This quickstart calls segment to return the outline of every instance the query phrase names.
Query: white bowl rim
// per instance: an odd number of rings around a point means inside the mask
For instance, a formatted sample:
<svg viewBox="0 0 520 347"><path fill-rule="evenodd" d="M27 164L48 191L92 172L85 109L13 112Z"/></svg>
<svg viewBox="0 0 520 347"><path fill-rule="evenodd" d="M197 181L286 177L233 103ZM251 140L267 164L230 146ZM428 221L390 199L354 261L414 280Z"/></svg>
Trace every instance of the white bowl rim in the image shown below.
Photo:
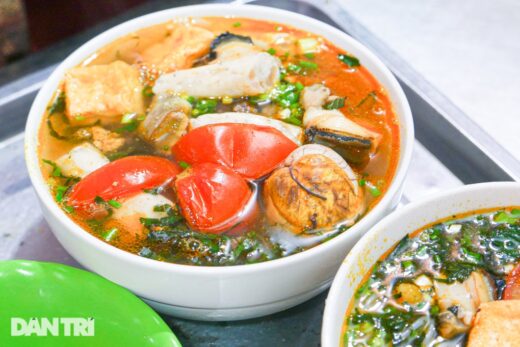
<svg viewBox="0 0 520 347"><path fill-rule="evenodd" d="M348 273L351 269L355 268L362 251L368 247L377 235L387 229L387 226L392 224L397 220L404 220L410 214L438 201L445 201L457 195L500 188L520 189L520 182L485 182L475 184L465 185L430 195L417 201L412 202L395 211L375 224L370 231L365 234L355 245L346 256L336 274L328 293L322 320L321 339L322 346L329 346L333 345L331 339L334 339L335 327L336 319L335 321L334 309L337 304L338 299L345 288L344 284ZM448 212L446 216L438 219L425 221L424 226L434 223L438 220L450 216ZM502 206L489 206L489 208L499 208ZM389 249L394 246L390 244ZM472 212L470 208L467 212Z"/></svg>
<svg viewBox="0 0 520 347"><path fill-rule="evenodd" d="M25 135L25 151L26 165L34 188L41 201L55 217L61 219L69 231L73 232L87 244L113 256L120 258L128 264L160 270L177 272L194 276L198 275L213 278L224 276L230 276L282 267L313 257L320 253L325 252L341 239L349 236L348 232L343 233L330 240L302 252L284 257L259 263L227 266L204 266L169 263L150 259L127 252L100 240L73 222L55 202L44 180L39 167L37 150L39 126L49 99L45 99L45 92L61 81L68 63L75 60L77 64L84 60L98 49L92 49L104 41L102 47L118 38L141 28L162 23L169 19L157 20L153 18L198 17L224 16L223 11L229 17L256 18L276 22L312 32L293 23L300 21L310 22L316 28L339 36L352 47L359 51L384 75L388 82L386 90L392 89L398 97L391 101L394 108L399 103L403 112L397 116L402 120L400 125L401 143L406 145L401 146L400 155L396 171L388 189L382 199L359 221L349 229L354 233L366 225L374 224L378 214L382 214L403 183L411 160L414 138L412 113L404 93L396 79L384 64L368 49L345 33L325 23L309 17L284 10L264 6L236 4L204 4L179 7L155 12L126 21L94 37L71 53L53 72L39 91L30 109ZM198 10L215 11L215 15L198 15ZM282 17L285 22L270 18L274 13Z"/></svg>

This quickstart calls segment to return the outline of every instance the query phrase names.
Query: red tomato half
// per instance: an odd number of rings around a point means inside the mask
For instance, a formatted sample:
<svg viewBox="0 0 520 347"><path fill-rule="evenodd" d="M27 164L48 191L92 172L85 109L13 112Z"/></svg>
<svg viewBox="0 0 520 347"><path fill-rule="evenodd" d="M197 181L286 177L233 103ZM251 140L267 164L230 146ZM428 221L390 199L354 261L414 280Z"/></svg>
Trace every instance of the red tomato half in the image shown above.
<svg viewBox="0 0 520 347"><path fill-rule="evenodd" d="M96 195L107 200L128 196L143 190L153 188L167 183L175 177L178 173L182 171L176 164L164 158L149 156L129 156L114 161L105 165L86 176L73 187L68 197L68 203L77 208L84 209L94 202Z"/></svg>
<svg viewBox="0 0 520 347"><path fill-rule="evenodd" d="M248 124L225 123L204 126L191 131L180 139L172 148L172 152L177 161L184 161L191 164L211 162L222 165L232 169L247 179L256 179L269 173L298 146L279 131L271 127Z"/></svg>
<svg viewBox="0 0 520 347"><path fill-rule="evenodd" d="M516 267L508 276L506 280L506 286L504 290L503 297L504 300L520 300L520 262Z"/></svg>
<svg viewBox="0 0 520 347"><path fill-rule="evenodd" d="M189 225L194 229L209 233L220 233L248 220L255 209L256 202L252 198L252 192L244 178L228 168L212 163L204 163L195 165L186 170L176 178L174 185L181 210Z"/></svg>

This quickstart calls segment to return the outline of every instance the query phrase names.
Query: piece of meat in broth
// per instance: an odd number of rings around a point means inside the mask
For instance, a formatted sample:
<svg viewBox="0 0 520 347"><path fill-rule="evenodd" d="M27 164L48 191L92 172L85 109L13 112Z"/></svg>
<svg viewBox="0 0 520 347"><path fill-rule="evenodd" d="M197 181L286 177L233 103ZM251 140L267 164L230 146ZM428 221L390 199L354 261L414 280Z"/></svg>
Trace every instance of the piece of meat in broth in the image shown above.
<svg viewBox="0 0 520 347"><path fill-rule="evenodd" d="M316 84L303 89L301 98L305 110L303 122L306 127L306 137L309 142L321 144L328 146L336 151L350 163L360 166L366 165L370 159L370 156L375 153L382 137L379 133L372 131L349 119L342 112L337 109L328 110L322 107L329 99L331 101L330 90L321 84Z"/></svg>
<svg viewBox="0 0 520 347"><path fill-rule="evenodd" d="M65 176L82 178L101 167L109 163L108 158L94 146L87 142L85 142L73 148L67 153L63 155L56 160L56 164L60 167L61 171Z"/></svg>
<svg viewBox="0 0 520 347"><path fill-rule="evenodd" d="M266 180L264 186L264 201L267 215L270 223L280 225L296 233L300 233L306 230L331 227L340 222L346 225L351 225L365 210L363 194L357 183L357 176L343 159L330 148L320 145L303 145L291 153L282 166L273 172Z"/></svg>
<svg viewBox="0 0 520 347"><path fill-rule="evenodd" d="M163 94L155 97L154 100L146 117L139 127L139 132L146 140L154 145L160 151L168 152L171 146L175 144L186 132L189 121L188 115L191 114L192 107L190 103L181 97L170 94Z"/></svg>
<svg viewBox="0 0 520 347"><path fill-rule="evenodd" d="M483 303L494 300L496 295L494 285L488 275L479 271L475 271L463 282L444 283L438 281L434 281L435 294L440 308L438 331L442 337L451 338L456 335L469 330L478 308Z"/></svg>
<svg viewBox="0 0 520 347"><path fill-rule="evenodd" d="M118 122L123 114L130 113L144 113L144 102L142 94L142 86L139 79L139 71L135 68L122 61L116 61L106 65L83 66L72 68L66 73L64 87L66 102L66 115L72 125L90 124L99 119L103 123L111 123Z"/></svg>
<svg viewBox="0 0 520 347"><path fill-rule="evenodd" d="M213 33L205 29L192 25L181 23L175 23L172 30L164 40L149 47L142 52L142 63L150 69L154 69L164 73L170 72L191 67L195 61L202 56L208 53L210 44L214 37Z"/></svg>
<svg viewBox="0 0 520 347"><path fill-rule="evenodd" d="M155 207L168 205L174 208L172 201L161 195L145 193L143 192L128 198L121 201L121 207L114 210L112 217L112 222L114 226L122 229L119 235L122 239L132 241L136 236L143 235L145 228L141 222L141 218L147 218L158 219L167 217L167 213L163 211L157 211Z"/></svg>
<svg viewBox="0 0 520 347"><path fill-rule="evenodd" d="M168 93L183 94L198 97L230 97L251 96L261 94L270 90L279 81L280 71L280 63L278 59L267 53L262 52L245 55L239 58L227 61L219 61L211 64L162 75L157 80L153 90L155 94Z"/></svg>

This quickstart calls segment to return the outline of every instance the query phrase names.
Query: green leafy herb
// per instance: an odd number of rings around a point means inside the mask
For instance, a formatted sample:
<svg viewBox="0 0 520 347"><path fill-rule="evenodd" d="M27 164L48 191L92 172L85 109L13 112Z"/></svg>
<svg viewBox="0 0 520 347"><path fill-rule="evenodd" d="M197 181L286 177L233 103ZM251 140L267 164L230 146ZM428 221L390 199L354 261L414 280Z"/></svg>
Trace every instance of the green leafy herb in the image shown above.
<svg viewBox="0 0 520 347"><path fill-rule="evenodd" d="M360 66L360 61L356 57L345 54L339 54L338 57L339 60L344 63L350 67L355 67Z"/></svg>
<svg viewBox="0 0 520 347"><path fill-rule="evenodd" d="M148 85L146 85L142 90L142 95L145 97L150 97L154 96L153 90L152 86Z"/></svg>
<svg viewBox="0 0 520 347"><path fill-rule="evenodd" d="M113 200L108 200L107 203L111 206L115 208L119 208L123 205L121 203L116 200L115 200L111 199Z"/></svg>
<svg viewBox="0 0 520 347"><path fill-rule="evenodd" d="M356 105L356 108L358 108L362 106L369 100L375 101L377 97L377 95L375 91L373 91L369 93Z"/></svg>
<svg viewBox="0 0 520 347"><path fill-rule="evenodd" d="M56 194L55 198L57 202L62 202L65 194L68 188L68 187L60 185L56 187Z"/></svg>
<svg viewBox="0 0 520 347"><path fill-rule="evenodd" d="M291 116L290 117L284 118L283 121L287 123L295 125L300 126L303 124L301 119Z"/></svg>
<svg viewBox="0 0 520 347"><path fill-rule="evenodd" d="M345 99L344 97L342 98L335 98L324 105L324 108L328 110L337 109L344 107L345 103Z"/></svg>
<svg viewBox="0 0 520 347"><path fill-rule="evenodd" d="M315 58L315 54L313 53L305 53L304 56L309 59L313 59Z"/></svg>
<svg viewBox="0 0 520 347"><path fill-rule="evenodd" d="M301 60L298 64L301 68L309 70L315 70L318 68L318 64L314 62Z"/></svg>
<svg viewBox="0 0 520 347"><path fill-rule="evenodd" d="M62 177L62 175L61 168L54 162L50 160L44 159L42 159L43 162L51 166L53 170L52 169L51 175L55 177Z"/></svg>
<svg viewBox="0 0 520 347"><path fill-rule="evenodd" d="M235 22L231 25L236 28L241 26L241 22Z"/></svg>
<svg viewBox="0 0 520 347"><path fill-rule="evenodd" d="M65 103L66 97L64 92L60 92L60 93L56 98L52 105L49 107L48 111L50 115L57 113L61 113L65 111Z"/></svg>
<svg viewBox="0 0 520 347"><path fill-rule="evenodd" d="M274 55L276 54L276 50L273 48L269 48L267 51L267 53L272 54L270 55Z"/></svg>
<svg viewBox="0 0 520 347"><path fill-rule="evenodd" d="M190 167L190 164L186 163L188 162L183 161L179 161L178 163L181 168L186 169Z"/></svg>
<svg viewBox="0 0 520 347"><path fill-rule="evenodd" d="M116 238L118 233L118 229L114 227L104 232L102 236L104 240L108 242L112 241Z"/></svg>
<svg viewBox="0 0 520 347"><path fill-rule="evenodd" d="M504 223L513 224L517 222L520 218L520 210L516 209L514 209L510 212L502 211L498 213L494 216L494 221L500 223Z"/></svg>
<svg viewBox="0 0 520 347"><path fill-rule="evenodd" d="M213 113L217 110L216 109L218 103L217 100L213 99L199 99L194 101L194 106L192 110L192 117L196 117L209 113Z"/></svg>

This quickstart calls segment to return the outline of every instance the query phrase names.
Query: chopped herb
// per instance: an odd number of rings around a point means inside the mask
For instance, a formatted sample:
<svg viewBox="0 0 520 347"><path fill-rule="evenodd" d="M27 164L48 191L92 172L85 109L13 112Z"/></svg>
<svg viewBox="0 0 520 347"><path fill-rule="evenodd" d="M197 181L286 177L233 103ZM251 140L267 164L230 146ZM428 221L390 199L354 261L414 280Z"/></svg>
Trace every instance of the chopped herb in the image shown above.
<svg viewBox="0 0 520 347"><path fill-rule="evenodd" d="M494 221L500 223L504 223L513 224L517 222L520 218L520 211L517 209L513 209L510 213L503 211L502 211L498 213L494 216Z"/></svg>
<svg viewBox="0 0 520 347"><path fill-rule="evenodd" d="M341 97L343 98L335 98L324 105L324 108L328 110L338 109L344 107L345 103L345 97Z"/></svg>
<svg viewBox="0 0 520 347"><path fill-rule="evenodd" d="M146 193L154 195L158 195L162 190L163 189L160 185L159 187L157 187L149 189L144 189L143 191Z"/></svg>
<svg viewBox="0 0 520 347"><path fill-rule="evenodd" d="M296 74L300 74L302 71L303 70L301 66L291 63L289 63L286 68L287 70L288 71Z"/></svg>
<svg viewBox="0 0 520 347"><path fill-rule="evenodd" d="M65 101L66 97L64 92L60 92L60 93L56 98L52 105L50 106L48 110L49 114L61 113L64 112L65 108Z"/></svg>
<svg viewBox="0 0 520 347"><path fill-rule="evenodd" d="M154 96L153 90L152 86L148 85L146 85L142 90L142 95L145 97L150 97Z"/></svg>
<svg viewBox="0 0 520 347"><path fill-rule="evenodd" d="M43 162L51 166L53 170L52 169L51 175L55 177L62 177L62 175L61 168L54 162L50 160L44 159L42 159Z"/></svg>
<svg viewBox="0 0 520 347"><path fill-rule="evenodd" d="M273 48L269 48L267 51L267 53L272 54L270 55L274 55L276 54L276 50Z"/></svg>
<svg viewBox="0 0 520 347"><path fill-rule="evenodd" d="M102 236L105 241L109 242L115 239L118 233L118 229L114 227L115 228L112 228L103 233L103 235Z"/></svg>
<svg viewBox="0 0 520 347"><path fill-rule="evenodd" d="M359 180L358 183L359 186L362 187L366 185L366 180L363 178Z"/></svg>
<svg viewBox="0 0 520 347"><path fill-rule="evenodd" d="M304 56L309 59L313 59L315 58L315 54L313 53L305 53Z"/></svg>
<svg viewBox="0 0 520 347"><path fill-rule="evenodd" d="M366 185L370 194L374 197L378 197L382 194L381 193L380 189L376 186L370 183L366 182Z"/></svg>
<svg viewBox="0 0 520 347"><path fill-rule="evenodd" d="M375 91L372 91L366 95L356 106L356 108L358 108L362 106L364 104L369 100L375 101L377 97L377 95Z"/></svg>
<svg viewBox="0 0 520 347"><path fill-rule="evenodd" d="M233 102L233 98L228 96L226 96L222 98L221 102L226 105L228 105L232 103Z"/></svg>
<svg viewBox="0 0 520 347"><path fill-rule="evenodd" d="M360 61L356 57L345 54L339 54L338 57L339 60L344 63L350 67L355 67L360 66Z"/></svg>
<svg viewBox="0 0 520 347"><path fill-rule="evenodd" d="M133 121L137 119L137 113L127 113L122 116L120 124L129 124L133 122Z"/></svg>
<svg viewBox="0 0 520 347"><path fill-rule="evenodd" d="M56 187L56 194L55 198L57 202L62 202L65 194L68 188L69 187L59 185L59 186Z"/></svg>
<svg viewBox="0 0 520 347"><path fill-rule="evenodd" d="M235 22L231 25L236 28L241 26L242 25L241 22Z"/></svg>
<svg viewBox="0 0 520 347"><path fill-rule="evenodd" d="M86 119L85 116L81 115L76 115L75 114L74 119L78 121L82 121Z"/></svg>
<svg viewBox="0 0 520 347"><path fill-rule="evenodd" d="M67 213L72 214L74 211L74 207L72 206L66 205L68 204L63 203L62 206L63 208Z"/></svg>
<svg viewBox="0 0 520 347"><path fill-rule="evenodd" d="M284 119L283 120L284 122L295 125L300 126L302 125L302 120L298 118L291 116Z"/></svg>
<svg viewBox="0 0 520 347"><path fill-rule="evenodd" d="M200 99L195 101L195 104L192 111L192 117L197 117L204 114L210 113L214 113L216 110L217 104L217 100L213 99Z"/></svg>
<svg viewBox="0 0 520 347"><path fill-rule="evenodd" d="M123 205L121 203L116 200L112 200L114 199L107 201L107 203L111 206L115 208L119 208Z"/></svg>
<svg viewBox="0 0 520 347"><path fill-rule="evenodd" d="M302 91L304 89L304 85L302 83L298 82L297 83L296 81L295 86L298 91Z"/></svg>
<svg viewBox="0 0 520 347"><path fill-rule="evenodd" d="M183 161L179 161L178 163L181 168L186 169L190 167L190 164L186 163L188 162Z"/></svg>
<svg viewBox="0 0 520 347"><path fill-rule="evenodd" d="M128 132L132 132L136 131L140 123L140 120L136 118L137 119L133 119L119 128L115 129L115 132L120 133Z"/></svg>
<svg viewBox="0 0 520 347"><path fill-rule="evenodd" d="M305 62L304 60L299 62L299 66L300 66L305 69L310 70L316 70L318 68L318 64L314 62L306 61Z"/></svg>

